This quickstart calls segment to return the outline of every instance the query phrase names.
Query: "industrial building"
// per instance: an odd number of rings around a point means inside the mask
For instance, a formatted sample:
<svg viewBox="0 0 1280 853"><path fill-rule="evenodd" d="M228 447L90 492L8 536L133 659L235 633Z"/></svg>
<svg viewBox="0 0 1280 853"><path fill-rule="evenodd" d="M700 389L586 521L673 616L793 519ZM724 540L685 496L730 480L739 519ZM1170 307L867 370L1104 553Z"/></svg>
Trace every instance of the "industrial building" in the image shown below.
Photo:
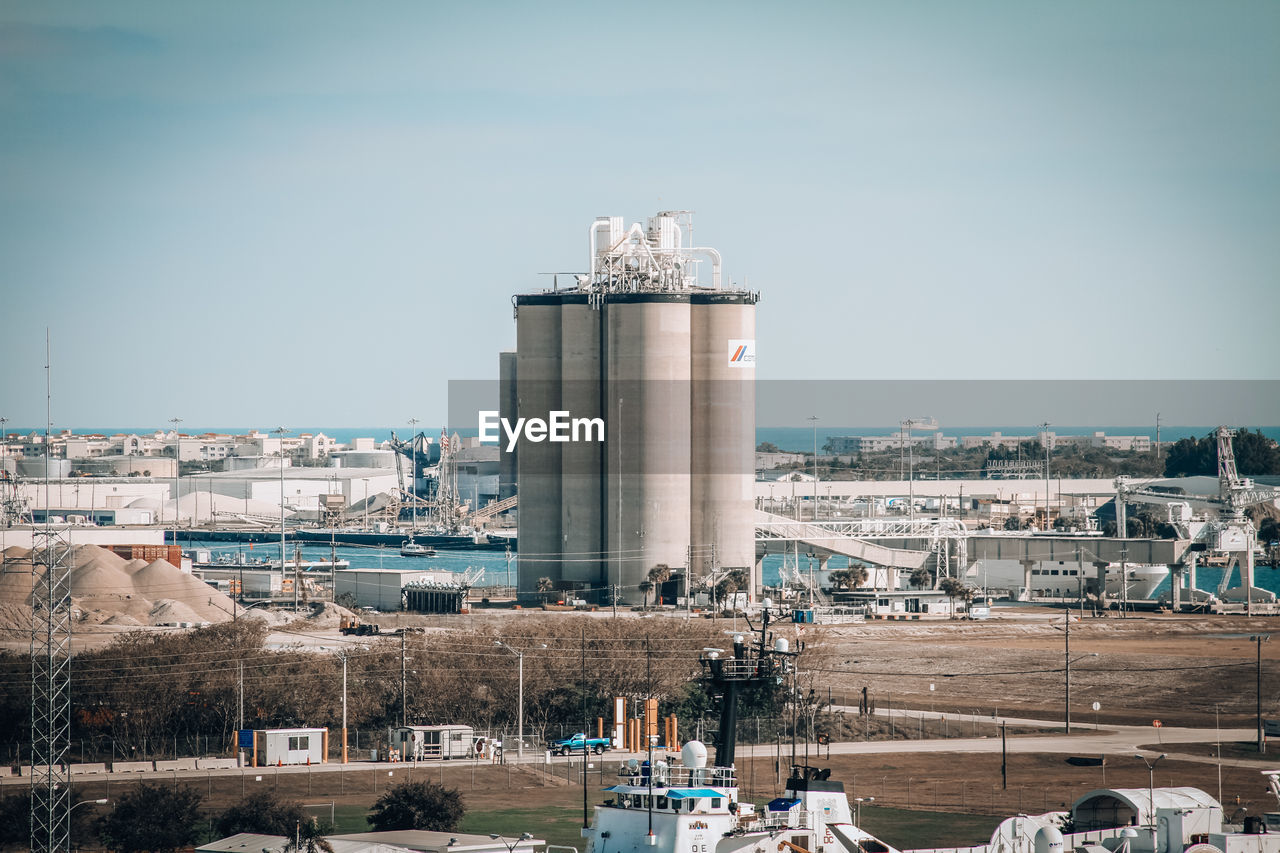
<svg viewBox="0 0 1280 853"><path fill-rule="evenodd" d="M541 441L522 435L513 454L502 450L500 495L510 494L513 474L519 485L519 593L533 594L540 577L597 602L615 594L623 601L640 601L638 588L655 566L664 565L697 579L734 568L752 572L755 565L753 510L756 294L722 285L721 255L714 249L685 244L693 232L687 212L666 212L626 228L621 217L600 217L589 227L589 273L575 276L573 287L515 296L517 348L501 357L501 418L549 418L552 411L605 422L604 440ZM698 266L703 257L711 262L709 281L699 281Z"/></svg>
<svg viewBox="0 0 1280 853"><path fill-rule="evenodd" d="M357 606L374 608L386 612L395 612L402 609L404 587L419 583L423 589L432 584L457 590L458 573L442 570L406 570L398 569L350 568L337 570L334 574L335 580L335 595L340 596L349 593L354 596Z"/></svg>

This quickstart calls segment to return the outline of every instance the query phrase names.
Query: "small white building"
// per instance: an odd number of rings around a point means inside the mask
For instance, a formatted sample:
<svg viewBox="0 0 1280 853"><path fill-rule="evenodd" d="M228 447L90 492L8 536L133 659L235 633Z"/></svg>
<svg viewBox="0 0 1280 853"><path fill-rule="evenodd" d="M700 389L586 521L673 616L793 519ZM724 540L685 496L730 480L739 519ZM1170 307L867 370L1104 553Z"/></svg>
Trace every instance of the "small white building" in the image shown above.
<svg viewBox="0 0 1280 853"><path fill-rule="evenodd" d="M289 728L279 729L255 730L253 735L254 745L253 752L254 766L269 766L317 764L326 762L328 733L327 728Z"/></svg>
<svg viewBox="0 0 1280 853"><path fill-rule="evenodd" d="M858 589L844 596L840 600L863 608L868 618L917 620L923 616L934 617L948 617L964 612L964 603L960 598L951 599L943 592L933 589L911 590L890 590Z"/></svg>
<svg viewBox="0 0 1280 853"><path fill-rule="evenodd" d="M456 579L454 573L446 571L370 568L350 568L335 571L335 595L340 596L346 593L352 593L359 607L369 607L386 612L395 612L401 609L403 588L409 582Z"/></svg>
<svg viewBox="0 0 1280 853"><path fill-rule="evenodd" d="M474 756L474 731L472 727L461 725L441 725L437 726L406 726L393 729L391 735L391 747L402 761L463 759Z"/></svg>

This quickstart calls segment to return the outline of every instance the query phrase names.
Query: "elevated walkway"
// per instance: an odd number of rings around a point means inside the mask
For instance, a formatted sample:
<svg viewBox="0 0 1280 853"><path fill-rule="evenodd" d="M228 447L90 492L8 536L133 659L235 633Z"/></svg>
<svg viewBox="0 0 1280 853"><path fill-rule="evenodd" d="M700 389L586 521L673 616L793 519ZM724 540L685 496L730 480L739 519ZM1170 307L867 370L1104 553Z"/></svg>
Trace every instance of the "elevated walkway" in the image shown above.
<svg viewBox="0 0 1280 853"><path fill-rule="evenodd" d="M997 559L1026 561L1061 561L1071 563L1117 563L1169 565L1178 563L1191 543L1187 540L1161 539L1136 539L1050 535L1044 534L1008 533L1004 534L972 534L966 540L967 556L970 562L982 559Z"/></svg>
<svg viewBox="0 0 1280 853"><path fill-rule="evenodd" d="M927 551L892 548L836 532L823 525L797 521L761 510L755 510L756 541L769 549L770 543L784 544L794 542L821 556L841 555L874 565L912 570L923 566L931 554Z"/></svg>

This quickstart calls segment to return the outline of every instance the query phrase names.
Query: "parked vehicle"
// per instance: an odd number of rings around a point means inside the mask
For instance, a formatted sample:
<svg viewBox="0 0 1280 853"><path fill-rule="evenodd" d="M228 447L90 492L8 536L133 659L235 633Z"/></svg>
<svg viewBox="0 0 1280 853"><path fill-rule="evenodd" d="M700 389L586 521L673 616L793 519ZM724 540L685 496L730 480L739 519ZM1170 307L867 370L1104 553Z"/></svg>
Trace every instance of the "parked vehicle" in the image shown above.
<svg viewBox="0 0 1280 853"><path fill-rule="evenodd" d="M555 754L566 755L571 753L589 751L595 754L599 754L612 747L611 741L607 738L587 738L584 733L577 733L567 738L551 742L550 751Z"/></svg>
<svg viewBox="0 0 1280 853"><path fill-rule="evenodd" d="M340 633L344 635L354 635L363 636L376 635L380 633L380 627L376 624L363 623L356 619L350 618L343 618L340 622Z"/></svg>

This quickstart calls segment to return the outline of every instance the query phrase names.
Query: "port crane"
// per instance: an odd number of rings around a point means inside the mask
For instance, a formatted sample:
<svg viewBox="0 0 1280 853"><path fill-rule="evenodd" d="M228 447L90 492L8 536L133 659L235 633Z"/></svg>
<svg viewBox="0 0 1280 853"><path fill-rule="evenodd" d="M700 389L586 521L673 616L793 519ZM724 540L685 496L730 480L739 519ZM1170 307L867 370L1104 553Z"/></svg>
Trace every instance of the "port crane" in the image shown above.
<svg viewBox="0 0 1280 853"><path fill-rule="evenodd" d="M1176 571L1190 571L1193 580L1198 553L1208 550L1224 553L1227 559L1217 593L1219 599L1227 593L1229 581L1235 569L1239 568L1247 614L1251 612L1255 593L1253 582L1257 533L1244 511L1249 507L1264 503L1280 501L1280 489L1260 487L1254 481L1239 474L1232 444L1233 430L1225 425L1216 428L1218 495L1178 494L1143 485L1134 485L1130 479L1122 476L1115 479L1117 527L1122 536L1127 527L1126 506L1127 500L1167 505L1169 512L1169 521L1177 530L1180 537L1193 540L1199 549L1188 549ZM1192 519L1191 508L1213 511L1217 518L1200 520ZM1272 595L1260 592L1259 597Z"/></svg>

